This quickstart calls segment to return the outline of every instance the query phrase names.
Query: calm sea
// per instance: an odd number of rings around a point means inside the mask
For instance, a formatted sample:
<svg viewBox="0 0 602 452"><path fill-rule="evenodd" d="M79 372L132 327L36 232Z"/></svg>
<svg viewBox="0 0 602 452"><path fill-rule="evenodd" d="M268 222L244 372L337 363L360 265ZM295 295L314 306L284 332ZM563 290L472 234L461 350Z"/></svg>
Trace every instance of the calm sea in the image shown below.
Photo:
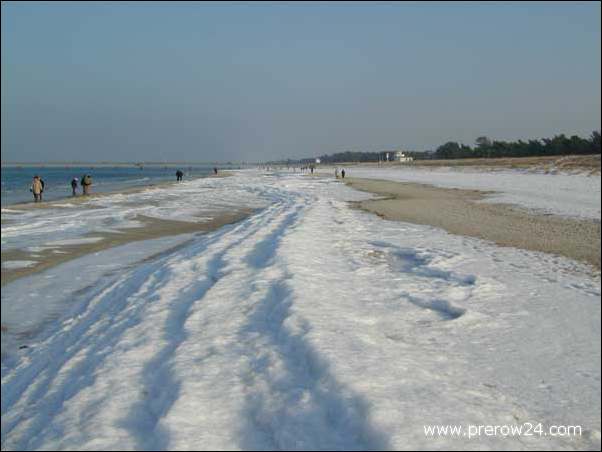
<svg viewBox="0 0 602 452"><path fill-rule="evenodd" d="M4 206L17 203L32 201L33 197L30 188L33 176L38 175L45 181L44 200L55 200L71 196L71 180L76 176L80 181L84 174L90 174L93 180L92 193L115 191L133 187L143 186L176 179L175 173L178 168L174 167L153 166L139 167L134 166L130 167L61 167L57 166L35 167L22 166L24 167L1 167L1 205ZM213 166L182 166L181 170L185 173L184 180L191 178L205 176L213 172ZM81 187L78 186L78 192L81 193Z"/></svg>

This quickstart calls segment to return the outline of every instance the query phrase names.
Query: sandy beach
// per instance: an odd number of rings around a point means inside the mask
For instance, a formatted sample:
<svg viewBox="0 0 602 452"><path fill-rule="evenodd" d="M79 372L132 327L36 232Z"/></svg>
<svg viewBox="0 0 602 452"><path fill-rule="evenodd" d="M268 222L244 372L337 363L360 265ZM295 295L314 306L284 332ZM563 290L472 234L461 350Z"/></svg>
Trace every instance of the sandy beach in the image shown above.
<svg viewBox="0 0 602 452"><path fill-rule="evenodd" d="M453 234L475 237L491 241L502 246L507 246L561 255L590 264L598 270L600 269L600 222L594 220L569 218L553 215L537 214L518 207L505 204L480 203L488 193L483 191L439 188L421 184L368 179L350 178L344 181L353 188L379 195L379 199L357 202L357 206L387 219L439 227Z"/></svg>

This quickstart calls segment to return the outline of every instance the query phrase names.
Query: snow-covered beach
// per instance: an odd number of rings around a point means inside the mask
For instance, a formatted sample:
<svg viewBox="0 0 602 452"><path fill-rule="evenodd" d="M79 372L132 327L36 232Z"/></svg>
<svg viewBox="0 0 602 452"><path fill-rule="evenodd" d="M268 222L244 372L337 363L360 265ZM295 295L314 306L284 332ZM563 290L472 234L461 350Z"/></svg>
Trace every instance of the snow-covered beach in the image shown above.
<svg viewBox="0 0 602 452"><path fill-rule="evenodd" d="M513 204L543 213L601 220L601 179L599 174L589 176L586 171L547 173L539 173L529 169L516 170L504 168L487 168L485 162L482 168L437 166L429 167L399 166L395 167L360 166L348 168L348 175L353 177L418 183L447 188L485 191L490 193L487 199L488 202ZM334 167L323 167L320 172L330 174L334 174Z"/></svg>
<svg viewBox="0 0 602 452"><path fill-rule="evenodd" d="M343 185L328 172L318 176L249 170L221 179L199 179L176 186L94 199L91 205L67 205L21 212L3 209L2 244L3 250L30 248L29 256L45 246L61 252L61 241L76 241L137 226L137 216L192 222L231 209L250 208L255 211L240 222L205 233L191 233L125 244L72 260L5 284L2 290L2 449L354 449L588 449L600 447L600 276L588 266L560 256L495 245L479 239L449 234L435 227L386 220L348 205L371 196ZM495 191L492 198L553 214L598 219L600 215L600 176L583 179L576 175L531 175L511 171L487 174L443 170L392 172L354 168L351 175ZM426 425L521 425L529 424L582 426L581 436L428 436Z"/></svg>

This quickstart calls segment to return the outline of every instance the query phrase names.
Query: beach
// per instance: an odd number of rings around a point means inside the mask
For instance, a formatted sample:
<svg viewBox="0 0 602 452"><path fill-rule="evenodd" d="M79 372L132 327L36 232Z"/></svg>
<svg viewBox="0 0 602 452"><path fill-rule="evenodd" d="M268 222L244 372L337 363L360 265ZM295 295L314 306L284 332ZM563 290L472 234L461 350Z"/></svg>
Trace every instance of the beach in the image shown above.
<svg viewBox="0 0 602 452"><path fill-rule="evenodd" d="M127 220L122 223L123 229L117 224L110 228L102 228L98 231L75 233L73 237L62 237L62 240L51 240L50 244L28 243L20 243L16 248L3 241L2 258L2 285L21 277L37 273L73 259L103 250L133 242L196 232L207 232L239 220L250 214L253 210L243 206L225 211L219 208L207 215L187 218L188 221L174 220L164 216L154 217L140 213L152 204L144 194L154 190L165 191L176 186L178 182L168 181L140 187L134 187L123 189L117 192L95 193L85 196L70 197L42 203L32 203L14 204L4 207L2 212L10 212L13 217L25 216L41 218L43 223L53 220L44 218L45 212L56 213L59 217L63 211L80 208L84 212L88 209L111 210L115 206L104 201L117 197L132 210ZM15 225L15 219L6 219L3 214L3 231L7 236ZM223 172L221 174L208 176L212 178L228 177L231 173ZM109 222L112 214L109 210L101 222ZM136 199L138 195L142 196L142 200Z"/></svg>
<svg viewBox="0 0 602 452"><path fill-rule="evenodd" d="M451 169L384 171L359 167L350 168L345 183L327 168L313 175L286 171L240 170L225 178L205 178L75 201L63 200L39 206L12 206L2 210L2 295L2 450L43 449L360 449L367 450L496 448L593 450L600 447L600 351L599 194L590 188L599 184L599 176L544 175L509 171L489 173ZM474 438L426 435L424 425L522 425L528 423L580 425L581 434L568 437L508 436Z"/></svg>
<svg viewBox="0 0 602 452"><path fill-rule="evenodd" d="M600 271L600 222L593 219L582 219L542 214L506 204L498 204L479 202L484 200L487 193L475 190L449 189L435 187L422 184L366 179L349 178L344 181L354 188L378 195L379 199L360 201L357 205L361 208L381 216L386 219L429 225L441 228L453 234L475 237L491 241L501 246L507 246L559 255L591 264L596 270Z"/></svg>
<svg viewBox="0 0 602 452"><path fill-rule="evenodd" d="M602 449L602 314L601 3L457 2L300 2L136 2L3 2L0 227L0 451L581 451Z"/></svg>
<svg viewBox="0 0 602 452"><path fill-rule="evenodd" d="M193 222L169 220L140 216L132 218L139 226L113 232L96 233L92 236L83 236L79 242L59 244L50 248L31 250L16 249L7 251L2 253L2 262L35 262L35 265L13 268L2 267L2 286L16 279L43 271L70 260L90 254L136 241L142 241L183 234L209 232L228 224L234 223L251 214L252 210L242 208L233 212L217 213L214 218L205 221ZM91 237L95 240L89 242L85 240Z"/></svg>
<svg viewBox="0 0 602 452"><path fill-rule="evenodd" d="M410 162L401 162L359 163L346 163L341 165L352 167L389 167L401 169L409 166L415 168L448 168L461 169L466 168L489 172L508 169L547 174L558 174L570 172L581 174L600 175L601 167L601 159L599 155L576 155L554 156L490 158L472 158L441 160L435 159L414 160Z"/></svg>

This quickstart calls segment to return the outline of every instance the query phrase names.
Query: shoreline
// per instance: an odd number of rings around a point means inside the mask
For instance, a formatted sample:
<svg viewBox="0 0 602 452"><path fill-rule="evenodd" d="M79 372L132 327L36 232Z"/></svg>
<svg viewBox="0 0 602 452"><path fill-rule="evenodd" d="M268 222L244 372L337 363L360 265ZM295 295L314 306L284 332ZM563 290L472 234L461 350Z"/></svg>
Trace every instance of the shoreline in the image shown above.
<svg viewBox="0 0 602 452"><path fill-rule="evenodd" d="M210 220L191 221L163 219L138 214L133 220L139 222L140 226L121 228L102 232L92 231L77 238L72 242L61 243L33 251L26 248L15 248L1 251L1 287L23 277L39 273L58 265L80 257L133 242L191 233L208 233L226 225L238 222L255 212L253 208L240 208L230 212L216 211ZM74 204L83 204L91 200L116 195L138 193L157 188L166 188L180 184L176 181L165 181L152 184L108 192L94 193L87 196L68 197L40 203L29 202L2 206L3 213L10 211L29 211L40 209L64 208L65 203ZM230 172L225 172L189 179L221 178L233 176ZM13 220L3 218L2 226L9 226Z"/></svg>
<svg viewBox="0 0 602 452"><path fill-rule="evenodd" d="M68 201L74 203L83 203L88 200L108 196L119 194L128 194L139 193L149 189L168 187L179 184L178 181L168 180L170 181L160 181L138 186L99 192L94 192L88 195L79 194L75 196L67 195L64 197L36 203L32 200L27 202L20 202L12 204L5 204L1 206L1 210L11 210L9 209L23 210L35 208L50 208L58 204L62 204ZM209 174L205 176L193 177L186 180L186 182L199 179L212 178L220 178L233 176L228 170L224 170L217 174Z"/></svg>
<svg viewBox="0 0 602 452"><path fill-rule="evenodd" d="M513 205L481 202L490 192L474 190L440 188L431 185L372 179L349 178L343 182L355 189L381 196L380 198L352 203L359 208L375 214L385 219L434 226L453 234L473 237L493 242L499 245L559 255L590 264L598 273L600 270L600 221L563 217L555 215L534 213Z"/></svg>

